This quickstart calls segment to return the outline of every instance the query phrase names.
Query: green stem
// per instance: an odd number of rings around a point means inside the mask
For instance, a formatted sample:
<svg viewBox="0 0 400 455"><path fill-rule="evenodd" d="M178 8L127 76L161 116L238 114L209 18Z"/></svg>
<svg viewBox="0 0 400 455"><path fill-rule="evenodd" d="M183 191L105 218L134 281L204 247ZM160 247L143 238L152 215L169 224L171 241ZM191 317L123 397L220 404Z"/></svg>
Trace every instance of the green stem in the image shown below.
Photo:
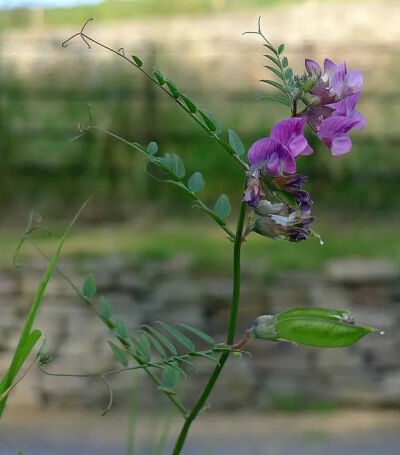
<svg viewBox="0 0 400 455"><path fill-rule="evenodd" d="M243 229L245 220L246 210L246 205L242 201L240 208L234 244L233 286L232 302L229 326L227 338L227 344L230 345L233 343L235 335L240 297L240 268L241 250ZM206 385L201 395L192 410L186 418L173 450L172 455L178 455L180 454L186 439L191 425L201 411L214 387L215 384L229 356L230 352L224 352L221 356L218 363Z"/></svg>
<svg viewBox="0 0 400 455"><path fill-rule="evenodd" d="M134 61L127 57L126 57L124 52L119 52L124 49L116 50L108 46L85 34L84 30L86 26L93 18L91 18L87 21L86 21L80 32L75 34L62 43L62 47L67 47L69 42L77 36L80 36L89 48L91 48L89 42L109 51L124 60L139 71L156 85L170 97L174 101L208 134L241 166L244 171L248 171L249 167L246 162L241 159L236 153L232 146L220 137L215 131L211 131L196 115L196 113L191 112L189 108L178 98L168 91L164 86L159 83L155 77L154 77L143 68L137 65Z"/></svg>

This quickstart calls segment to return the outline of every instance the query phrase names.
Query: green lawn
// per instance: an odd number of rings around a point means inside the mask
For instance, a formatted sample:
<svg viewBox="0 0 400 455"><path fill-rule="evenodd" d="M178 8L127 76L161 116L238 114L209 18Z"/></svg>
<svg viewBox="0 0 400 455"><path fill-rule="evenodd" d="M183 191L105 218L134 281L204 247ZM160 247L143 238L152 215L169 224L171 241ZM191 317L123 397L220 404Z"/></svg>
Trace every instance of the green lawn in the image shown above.
<svg viewBox="0 0 400 455"><path fill-rule="evenodd" d="M66 243L63 252L63 256L103 255L116 253L130 256L135 260L166 258L183 253L193 256L198 271L211 270L229 271L232 252L230 242L224 237L224 233L210 223L191 221L187 227L182 220L173 224L169 223L153 228L148 225L137 226L126 224L97 227L84 227L76 226ZM322 216L315 226L325 241L325 245L321 247L317 239L311 239L307 242L297 244L280 241L274 241L252 234L244 246L243 260L245 269L251 267L254 260L254 267L261 266L266 270L277 271L292 269L318 269L324 265L325 261L333 258L349 256L370 257L386 257L400 263L400 243L398 239L399 221L385 222L358 220L351 218L356 215L349 215L347 220ZM19 239L17 234L2 231L0 235L0 258L3 263L12 262L12 256ZM56 234L50 238L43 235L37 235L38 244L49 254L55 247L58 238ZM37 254L31 246L24 246L23 256L31 256Z"/></svg>

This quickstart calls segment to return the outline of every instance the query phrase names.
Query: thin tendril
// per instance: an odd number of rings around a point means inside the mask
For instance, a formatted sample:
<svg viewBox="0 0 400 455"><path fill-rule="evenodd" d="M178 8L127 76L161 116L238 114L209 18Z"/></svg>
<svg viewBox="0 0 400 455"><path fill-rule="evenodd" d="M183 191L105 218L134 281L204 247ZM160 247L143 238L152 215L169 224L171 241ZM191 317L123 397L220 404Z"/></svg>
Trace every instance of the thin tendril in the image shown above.
<svg viewBox="0 0 400 455"><path fill-rule="evenodd" d="M84 32L86 25L94 18L90 18L85 23L80 32L76 33L62 43L62 47L68 47L70 41L74 39L75 37L80 36L90 50L91 49L90 42L97 45L102 48L107 50L123 59L138 70L146 77L154 83L172 99L204 130L219 143L230 156L241 166L244 171L248 171L249 169L248 165L237 155L230 145L220 138L219 135L209 129L205 123L193 113L190 110L183 102L172 94L164 87L160 85L155 77L139 66L132 60L126 56L123 48L116 50L108 46L85 34Z"/></svg>

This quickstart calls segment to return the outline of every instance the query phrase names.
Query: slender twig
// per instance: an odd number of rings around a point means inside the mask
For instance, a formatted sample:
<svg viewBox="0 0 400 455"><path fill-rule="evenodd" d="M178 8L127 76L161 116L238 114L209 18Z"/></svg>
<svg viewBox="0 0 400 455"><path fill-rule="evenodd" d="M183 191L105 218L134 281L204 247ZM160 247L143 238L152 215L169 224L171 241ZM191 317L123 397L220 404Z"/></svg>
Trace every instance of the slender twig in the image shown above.
<svg viewBox="0 0 400 455"><path fill-rule="evenodd" d="M198 197L197 193L192 191L184 184L183 180L174 176L174 180L163 180L166 182L176 185L187 193L195 202L194 207L198 207L202 210L209 216L227 233L230 240L234 241L235 235L227 225L225 221L212 210ZM148 154L143 146L138 143L129 141L115 133L95 125L90 125L90 124L85 127L85 131L79 135L79 137L92 129L96 130L112 137L143 154L151 162L157 163L157 165L163 168L166 172L170 173L170 169L164 165L156 158ZM157 177L152 176L153 178Z"/></svg>
<svg viewBox="0 0 400 455"><path fill-rule="evenodd" d="M128 368L129 370L134 369L143 369L157 386L162 386L161 382L156 375L149 370L150 367L160 367L156 364L145 364L133 351L129 351L130 353L139 364L140 366ZM75 291L78 297L80 298L91 307L98 317L105 323L92 301L81 293L79 289L60 268L59 266L55 266L57 270L61 275L72 287ZM186 409L183 406L172 394L164 393L168 398L180 412L184 417L187 413ZM126 369L122 369L100 374L89 374L81 375L84 377L98 377L116 374L128 370ZM40 254L48 261L49 259L47 256L35 242L31 241ZM106 326L112 329L114 325L112 321L107 321ZM126 348L132 348L131 344L127 342ZM67 374L64 376L79 376L74 374Z"/></svg>
<svg viewBox="0 0 400 455"><path fill-rule="evenodd" d="M74 34L62 43L62 47L68 47L69 43L76 37L80 36L90 50L91 48L90 43L96 44L98 46L109 51L124 60L136 69L140 71L144 76L150 80L162 90L174 101L205 131L241 166L244 171L248 171L249 167L247 163L240 158L230 144L224 140L214 131L210 131L207 125L180 100L171 93L163 86L159 84L156 78L142 67L137 65L134 60L127 57L123 48L116 50L105 44L87 35L85 32L86 25L94 19L90 17L84 24L80 32Z"/></svg>

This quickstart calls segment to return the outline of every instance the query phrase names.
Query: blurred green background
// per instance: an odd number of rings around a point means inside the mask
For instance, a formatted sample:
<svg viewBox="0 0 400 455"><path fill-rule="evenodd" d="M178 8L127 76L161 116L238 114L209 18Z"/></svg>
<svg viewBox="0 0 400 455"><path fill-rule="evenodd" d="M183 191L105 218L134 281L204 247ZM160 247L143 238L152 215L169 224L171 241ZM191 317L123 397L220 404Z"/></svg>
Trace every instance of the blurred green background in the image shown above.
<svg viewBox="0 0 400 455"><path fill-rule="evenodd" d="M288 115L285 108L258 99L269 88L257 80L266 77L264 50L255 36L241 36L242 32L255 29L258 15L263 15L264 31L274 43L286 42L287 55L296 72L302 72L304 56L321 60L326 56L338 61L345 59L349 67L363 69L366 83L359 106L368 123L366 131L352 133L353 152L340 158L332 158L326 147L308 135L316 154L298 160L299 171L310 176L308 187L315 202L314 212L320 217L316 228L328 242L322 253L316 241L305 246L279 245L260 239L254 243L254 254L264 255L267 250L277 267L317 267L327 258L338 255L390 256L400 262L400 250L397 246L400 160L398 123L400 115L398 81L400 70L396 30L392 30L387 5L396 5L390 1L363 7L363 17L351 13L361 6L361 2L319 1L315 2L267 0L177 0L165 2L152 0L118 1L108 0L95 5L70 8L16 8L1 11L0 60L0 205L4 252L19 234L30 211L39 211L50 225L63 226L83 200L90 195L94 197L83 218L88 238L103 225L113 225L117 248L157 255L170 254L176 248L191 248L200 260L207 259L203 244L214 241L220 266L226 254L222 236L219 243L209 221L190 207L190 201L176 189L159 183L146 174L145 161L123 145L99 133L88 135L74 142L68 140L78 134L77 123L87 121L86 103L90 103L96 123L128 139L144 143L156 139L162 152L176 152L184 158L188 174L199 169L206 178L205 199L211 205L222 191L228 193L235 204L240 198L241 174L234 162L158 89L122 61L98 48L90 50L78 39L65 49L59 44L76 31L89 16L97 19L88 27L88 33L116 48L124 47L127 54L139 55L149 69L154 64L203 107L213 113L223 127L236 129L248 148L254 140L267 135L274 122ZM108 250L109 244L100 241L95 247L83 239L75 249ZM343 3L352 19L335 20ZM136 232L135 242L125 232ZM185 232L186 247L180 243Z"/></svg>
<svg viewBox="0 0 400 455"><path fill-rule="evenodd" d="M316 238L299 244L274 241L254 235L243 245L243 302L240 319L244 331L257 314L292 305L350 306L363 323L386 329L389 335L362 345L358 350L330 351L319 354L280 344L253 356L254 379L249 368L228 371L229 380L215 398L233 397L251 413L254 409L311 410L314 400L321 410L327 403L319 400L318 389L344 395L336 403L360 407L377 405L400 406L400 377L398 361L398 268L400 264L399 217L400 132L399 0L104 0L95 5L70 8L43 8L38 0L36 8L0 9L0 265L0 291L3 295L0 355L4 360L14 348L18 325L38 281L33 273L43 269L35 250L23 249L23 255L35 256L24 269L5 274L31 211L39 212L54 236L37 233L38 243L49 255L66 225L87 198L93 196L65 245L62 260L77 266L77 281L91 271L122 307L137 325L152 318L191 317L190 322L208 331L202 324L214 322L219 340L225 330L231 290L231 246L220 229L191 206L191 201L175 187L158 182L147 174L145 160L126 146L96 131L70 142L79 133L78 125L87 123L87 103L97 124L135 142L158 141L161 153L174 152L183 157L188 175L200 170L207 181L202 196L211 207L221 192L230 195L234 211L228 221L233 226L242 188L242 175L237 165L164 94L124 61L96 46L89 50L79 38L63 49L60 43L76 32L89 17L94 18L86 33L116 49L124 47L126 55L139 55L147 69L156 66L200 106L213 114L225 130L233 127L248 148L255 140L267 136L273 123L289 115L284 107L259 100L270 89L258 80L272 77L265 68L265 51L258 37L241 33L254 29L261 14L264 32L275 45L286 43L286 54L296 73L304 72L304 58L346 60L349 68L363 70L365 85L358 107L368 121L365 131L352 132L353 152L336 159L310 132L306 132L315 154L298 160L299 171L309 176L307 187L314 201L315 229L326 242L322 248ZM225 442L236 436L226 454L244 453L260 441L258 453L264 454L266 430L279 441L275 453L280 455L279 440L291 444L286 430L299 428L303 438L284 453L338 453L344 427L351 437L340 453L364 454L399 453L398 410L388 419L339 413L336 424L316 413L304 428L305 416L276 422L245 417L232 426L234 413L230 411L215 424L211 421L201 442L208 442L209 428L219 432L223 421L228 427ZM58 443L66 431L72 441L85 431L83 446L88 443L87 416L80 408L79 418L65 410L40 417L39 412L65 391L68 407L90 395L89 387L56 382L45 383L42 376L29 375L32 387L20 386L22 406L33 402L35 413L23 412L9 418L16 435L5 426L0 443L14 455L25 436L25 425L39 442L35 447L27 435L26 454L46 453L36 436L45 430ZM96 365L105 358L96 345L83 339L92 332L85 325L85 308L55 294L43 309L54 338L67 332L55 353L64 371L79 371L83 363L95 357ZM383 258L383 273L380 262L337 262L335 270L343 268L339 281L326 268L331 258ZM115 422L102 437L111 441L110 431L122 434L121 414L115 412ZM197 285L208 294L197 304ZM96 421L92 426L103 434L104 425ZM0 0L0 5L9 7L16 1ZM144 398L155 393L140 390ZM256 402L265 395L271 402ZM322 441L321 448L307 445ZM392 431L387 438L381 427ZM328 433L332 452L325 442ZM147 426L153 439L153 424ZM62 453L59 447L48 453Z"/></svg>

